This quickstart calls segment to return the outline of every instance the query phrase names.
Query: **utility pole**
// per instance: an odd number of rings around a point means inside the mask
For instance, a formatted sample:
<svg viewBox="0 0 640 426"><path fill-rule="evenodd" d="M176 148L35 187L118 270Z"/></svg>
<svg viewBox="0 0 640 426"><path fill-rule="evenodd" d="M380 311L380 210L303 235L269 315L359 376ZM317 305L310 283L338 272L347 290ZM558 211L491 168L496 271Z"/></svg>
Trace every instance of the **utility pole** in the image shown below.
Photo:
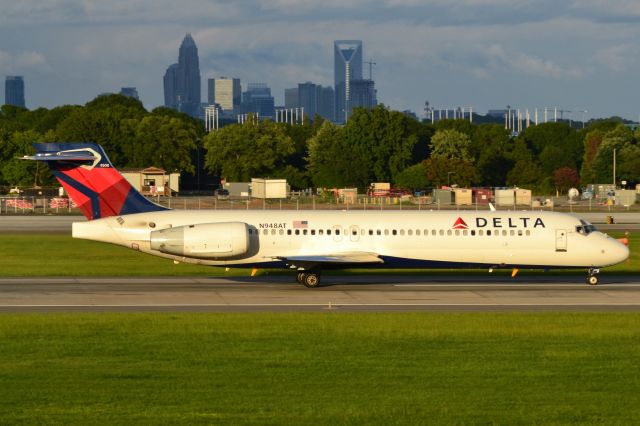
<svg viewBox="0 0 640 426"><path fill-rule="evenodd" d="M365 61L364 63L369 65L369 80L372 80L372 72L373 66L377 65L377 63L372 61L374 60L371 58L370 57L369 61Z"/></svg>

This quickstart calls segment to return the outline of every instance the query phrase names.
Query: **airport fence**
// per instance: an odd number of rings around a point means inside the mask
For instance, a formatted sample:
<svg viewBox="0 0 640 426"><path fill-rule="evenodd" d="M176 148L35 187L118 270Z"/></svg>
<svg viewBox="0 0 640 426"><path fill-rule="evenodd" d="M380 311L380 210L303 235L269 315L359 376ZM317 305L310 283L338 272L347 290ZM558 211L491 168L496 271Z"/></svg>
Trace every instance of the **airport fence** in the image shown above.
<svg viewBox="0 0 640 426"><path fill-rule="evenodd" d="M443 203L428 197L373 197L361 196L345 199L341 198L314 196L303 196L284 199L268 200L243 197L186 196L182 197L155 197L149 198L160 205L174 209L182 209L266 210L431 210L489 210L489 203L476 203L461 205L453 203ZM0 215L38 214L78 215L82 213L73 201L65 197L22 196L24 197L0 197ZM568 201L566 197L535 197L530 204L495 205L497 210L539 210L573 212L604 212L609 213L631 211L636 212L640 211L640 205L636 204L626 206L606 203L598 203L593 200Z"/></svg>

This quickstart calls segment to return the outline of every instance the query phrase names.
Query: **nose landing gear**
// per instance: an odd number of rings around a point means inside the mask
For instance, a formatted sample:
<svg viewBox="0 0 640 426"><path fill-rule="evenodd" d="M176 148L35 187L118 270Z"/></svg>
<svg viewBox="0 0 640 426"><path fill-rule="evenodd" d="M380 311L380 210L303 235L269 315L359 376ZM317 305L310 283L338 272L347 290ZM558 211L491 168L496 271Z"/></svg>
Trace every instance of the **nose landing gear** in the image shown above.
<svg viewBox="0 0 640 426"><path fill-rule="evenodd" d="M599 282L599 277L598 275L600 271L598 268L589 268L588 273L587 283L590 285L597 285Z"/></svg>

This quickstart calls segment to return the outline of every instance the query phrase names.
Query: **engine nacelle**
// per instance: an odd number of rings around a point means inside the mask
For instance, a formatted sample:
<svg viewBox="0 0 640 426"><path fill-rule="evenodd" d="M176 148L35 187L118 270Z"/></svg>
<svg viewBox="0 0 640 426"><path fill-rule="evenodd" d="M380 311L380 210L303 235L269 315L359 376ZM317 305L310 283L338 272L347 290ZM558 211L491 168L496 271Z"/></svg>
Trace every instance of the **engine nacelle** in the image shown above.
<svg viewBox="0 0 640 426"><path fill-rule="evenodd" d="M210 259L224 259L242 255L248 253L250 244L247 224L242 222L226 222L222 223L214 223L198 224L175 227L154 231L150 235L150 248L168 254L188 257Z"/></svg>

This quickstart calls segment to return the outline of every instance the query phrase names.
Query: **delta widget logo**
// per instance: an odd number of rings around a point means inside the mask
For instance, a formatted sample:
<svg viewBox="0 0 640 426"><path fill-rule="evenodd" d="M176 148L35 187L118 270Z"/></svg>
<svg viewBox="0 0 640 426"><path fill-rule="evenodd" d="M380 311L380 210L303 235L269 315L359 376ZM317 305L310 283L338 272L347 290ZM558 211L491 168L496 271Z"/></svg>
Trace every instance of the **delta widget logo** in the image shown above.
<svg viewBox="0 0 640 426"><path fill-rule="evenodd" d="M468 229L468 225L465 222L461 217L458 217L453 226L452 229Z"/></svg>

